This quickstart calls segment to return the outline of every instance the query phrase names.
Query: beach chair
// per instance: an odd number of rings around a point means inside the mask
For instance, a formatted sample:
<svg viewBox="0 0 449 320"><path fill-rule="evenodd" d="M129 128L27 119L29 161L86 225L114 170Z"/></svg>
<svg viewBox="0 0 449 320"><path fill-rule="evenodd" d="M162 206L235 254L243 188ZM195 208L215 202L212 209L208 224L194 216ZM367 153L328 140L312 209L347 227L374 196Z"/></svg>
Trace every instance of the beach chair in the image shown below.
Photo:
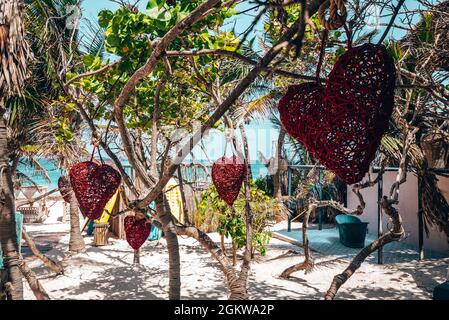
<svg viewBox="0 0 449 320"><path fill-rule="evenodd" d="M23 216L24 223L41 223L45 221L49 214L49 210L46 204L46 197L45 197L34 203L32 203L25 205L20 205L21 199L17 199L18 206L17 211L24 215ZM23 194L24 194L27 202L31 202L37 193L39 194L35 197L47 193L47 187L37 186L28 186L20 188Z"/></svg>
<svg viewBox="0 0 449 320"><path fill-rule="evenodd" d="M365 238L366 238L368 222L362 222L359 217L341 214L337 215L335 219L339 233L340 242L344 245L351 248L363 248L365 245Z"/></svg>

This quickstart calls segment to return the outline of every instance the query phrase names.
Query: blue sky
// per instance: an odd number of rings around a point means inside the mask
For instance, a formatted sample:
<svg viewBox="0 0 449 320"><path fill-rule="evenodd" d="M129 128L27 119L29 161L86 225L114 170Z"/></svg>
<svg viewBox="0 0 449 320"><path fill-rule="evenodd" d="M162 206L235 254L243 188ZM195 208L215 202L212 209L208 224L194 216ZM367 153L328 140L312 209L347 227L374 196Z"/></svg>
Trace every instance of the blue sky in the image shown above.
<svg viewBox="0 0 449 320"><path fill-rule="evenodd" d="M253 124L246 126L248 136L251 140L250 149L250 158L255 161L258 157L258 152L260 152L266 157L270 157L274 149L273 145L273 141L277 141L277 130L273 128L269 122ZM204 144L208 154L207 157L201 149L196 146L194 153L197 160L207 160L209 157L212 161L222 156L225 144L223 137L223 133L216 131L212 133L210 138L204 139ZM106 0L84 0L82 6L83 18L92 21L96 21L99 12L104 9L114 10L118 8L119 4ZM244 15L239 15L238 21L229 21L225 27L229 30L235 26L236 33L241 33L245 31L252 22L253 16L257 14L257 10ZM141 0L139 4L139 9L144 11L146 6L147 0ZM252 7L247 3L238 6L238 10L244 10ZM262 35L262 23L255 28L258 36Z"/></svg>
<svg viewBox="0 0 449 320"><path fill-rule="evenodd" d="M114 10L118 8L119 5L109 0L83 0L82 6L83 14L83 18L91 20L96 20L99 12L104 9ZM246 30L251 23L253 16L257 14L257 10L249 12L246 14L239 15L238 21L234 25L234 21L230 21L226 27L230 29L235 25L236 30L238 33ZM237 9L242 11L250 8L254 6L247 1L246 3L238 4ZM140 0L138 6L141 11L145 10L148 0ZM262 31L262 26L263 25L259 24L256 29L258 35L260 35Z"/></svg>

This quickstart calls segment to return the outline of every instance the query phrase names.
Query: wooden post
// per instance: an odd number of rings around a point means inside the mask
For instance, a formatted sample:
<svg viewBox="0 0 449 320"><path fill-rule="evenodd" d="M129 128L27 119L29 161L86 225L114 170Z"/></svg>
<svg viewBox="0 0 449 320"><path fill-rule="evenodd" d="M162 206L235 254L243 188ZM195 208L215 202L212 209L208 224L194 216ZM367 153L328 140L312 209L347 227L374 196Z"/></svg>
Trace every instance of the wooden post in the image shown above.
<svg viewBox="0 0 449 320"><path fill-rule="evenodd" d="M289 165L287 170L288 176L288 196L290 197L292 193L292 174L290 166ZM291 232L291 220L292 220L290 212L289 211L288 218L288 232Z"/></svg>
<svg viewBox="0 0 449 320"><path fill-rule="evenodd" d="M422 178L420 174L418 174L418 225L419 247L419 255L418 260L420 261L424 260L424 221L422 203Z"/></svg>
<svg viewBox="0 0 449 320"><path fill-rule="evenodd" d="M378 180L378 237L381 237L383 234L383 224L382 213L381 200L383 196L383 173L379 170L380 177ZM383 248L381 245L378 250L378 264L382 264L384 263L383 254Z"/></svg>
<svg viewBox="0 0 449 320"><path fill-rule="evenodd" d="M323 214L324 208L318 208L317 213L318 211L318 230L322 230L322 226ZM321 169L317 169L319 170L318 177L318 182L321 186L323 185L322 180L322 173ZM322 188L320 188L320 199L319 199L321 202L323 195Z"/></svg>

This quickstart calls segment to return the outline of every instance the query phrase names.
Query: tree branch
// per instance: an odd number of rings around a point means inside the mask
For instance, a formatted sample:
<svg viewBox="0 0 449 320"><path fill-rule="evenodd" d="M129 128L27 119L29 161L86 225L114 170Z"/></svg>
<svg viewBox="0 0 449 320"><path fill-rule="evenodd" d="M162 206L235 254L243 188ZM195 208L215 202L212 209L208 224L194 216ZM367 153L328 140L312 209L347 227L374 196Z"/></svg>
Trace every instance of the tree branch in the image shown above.
<svg viewBox="0 0 449 320"><path fill-rule="evenodd" d="M166 51L165 54L168 57L191 56L201 56L205 55L216 56L227 56L235 58L240 60L248 64L255 66L259 63L258 62L237 52L228 50L220 49L205 49L201 50L195 50L173 51ZM288 71L276 68L264 67L262 71L270 72L276 74L290 78L308 80L312 81L316 81L316 77L298 74ZM326 79L320 79L324 82Z"/></svg>
<svg viewBox="0 0 449 320"><path fill-rule="evenodd" d="M153 71L163 54L163 53L177 36L194 23L200 20L203 14L217 4L221 0L208 0L195 9L184 19L173 27L159 40L154 43L152 52L146 63L132 75L128 81L124 86L115 103L113 112L116 120L124 149L129 161L136 171L137 176L142 180L147 187L151 187L152 183L148 179L148 175L146 171L137 159L133 146L130 134L125 124L125 120L123 114L123 109L128 101L130 96L135 90L139 83Z"/></svg>
<svg viewBox="0 0 449 320"><path fill-rule="evenodd" d="M258 63L248 74L245 78L243 78L235 88L221 104L211 116L181 149L171 165L169 166L153 189L142 199L134 202L133 205L139 208L146 208L157 196L162 190L183 160L198 142L202 139L202 135L216 123L234 103L240 97L256 78L283 49L288 45L299 29L303 38L305 27L305 21L302 19L298 19L283 35L280 39L265 55ZM319 6L325 0L315 0L310 3L308 9L312 16L317 11Z"/></svg>
<svg viewBox="0 0 449 320"><path fill-rule="evenodd" d="M97 70L92 71L77 75L65 83L64 86L67 87L71 84L83 78L91 76L105 72L109 70L121 61L119 60L118 60Z"/></svg>

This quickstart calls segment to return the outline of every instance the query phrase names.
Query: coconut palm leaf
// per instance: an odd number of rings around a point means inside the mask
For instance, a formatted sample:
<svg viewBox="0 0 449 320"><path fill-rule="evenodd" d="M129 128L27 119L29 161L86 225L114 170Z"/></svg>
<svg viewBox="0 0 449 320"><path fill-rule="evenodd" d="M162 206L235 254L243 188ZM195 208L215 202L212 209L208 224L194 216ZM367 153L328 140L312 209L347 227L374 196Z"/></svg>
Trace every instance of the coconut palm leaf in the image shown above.
<svg viewBox="0 0 449 320"><path fill-rule="evenodd" d="M23 27L23 5L22 1L14 0L4 0L0 2L0 96L12 96L21 94L26 80L29 76L29 72L27 66L28 61L32 58L32 53L25 36L25 31Z"/></svg>
<svg viewBox="0 0 449 320"><path fill-rule="evenodd" d="M246 104L242 104L233 109L233 117L237 122L241 121L252 120L258 120L265 119L273 114L273 111L277 106L276 102L279 97L279 92L273 90L253 100Z"/></svg>
<svg viewBox="0 0 449 320"><path fill-rule="evenodd" d="M438 186L438 179L436 175L430 172L426 171L422 178L421 190L422 194L422 206L425 225L425 230L428 237L429 235L429 230L432 226L437 227L440 231L444 231L449 238L449 204L444 196Z"/></svg>
<svg viewBox="0 0 449 320"><path fill-rule="evenodd" d="M380 151L386 155L390 161L391 164L397 164L400 162L402 155L403 142L402 139L386 134L382 138L380 147ZM421 150L418 145L412 144L407 155L409 159L411 167L416 170L420 170L422 167L424 156Z"/></svg>
<svg viewBox="0 0 449 320"><path fill-rule="evenodd" d="M48 182L50 183L51 179L47 171L34 157L30 156L31 157L24 157L18 162L23 165L33 170L33 176L39 176L43 178Z"/></svg>
<svg viewBox="0 0 449 320"><path fill-rule="evenodd" d="M19 170L18 171L17 169L15 178L19 185L23 185L28 184L38 187L38 184L30 177Z"/></svg>

